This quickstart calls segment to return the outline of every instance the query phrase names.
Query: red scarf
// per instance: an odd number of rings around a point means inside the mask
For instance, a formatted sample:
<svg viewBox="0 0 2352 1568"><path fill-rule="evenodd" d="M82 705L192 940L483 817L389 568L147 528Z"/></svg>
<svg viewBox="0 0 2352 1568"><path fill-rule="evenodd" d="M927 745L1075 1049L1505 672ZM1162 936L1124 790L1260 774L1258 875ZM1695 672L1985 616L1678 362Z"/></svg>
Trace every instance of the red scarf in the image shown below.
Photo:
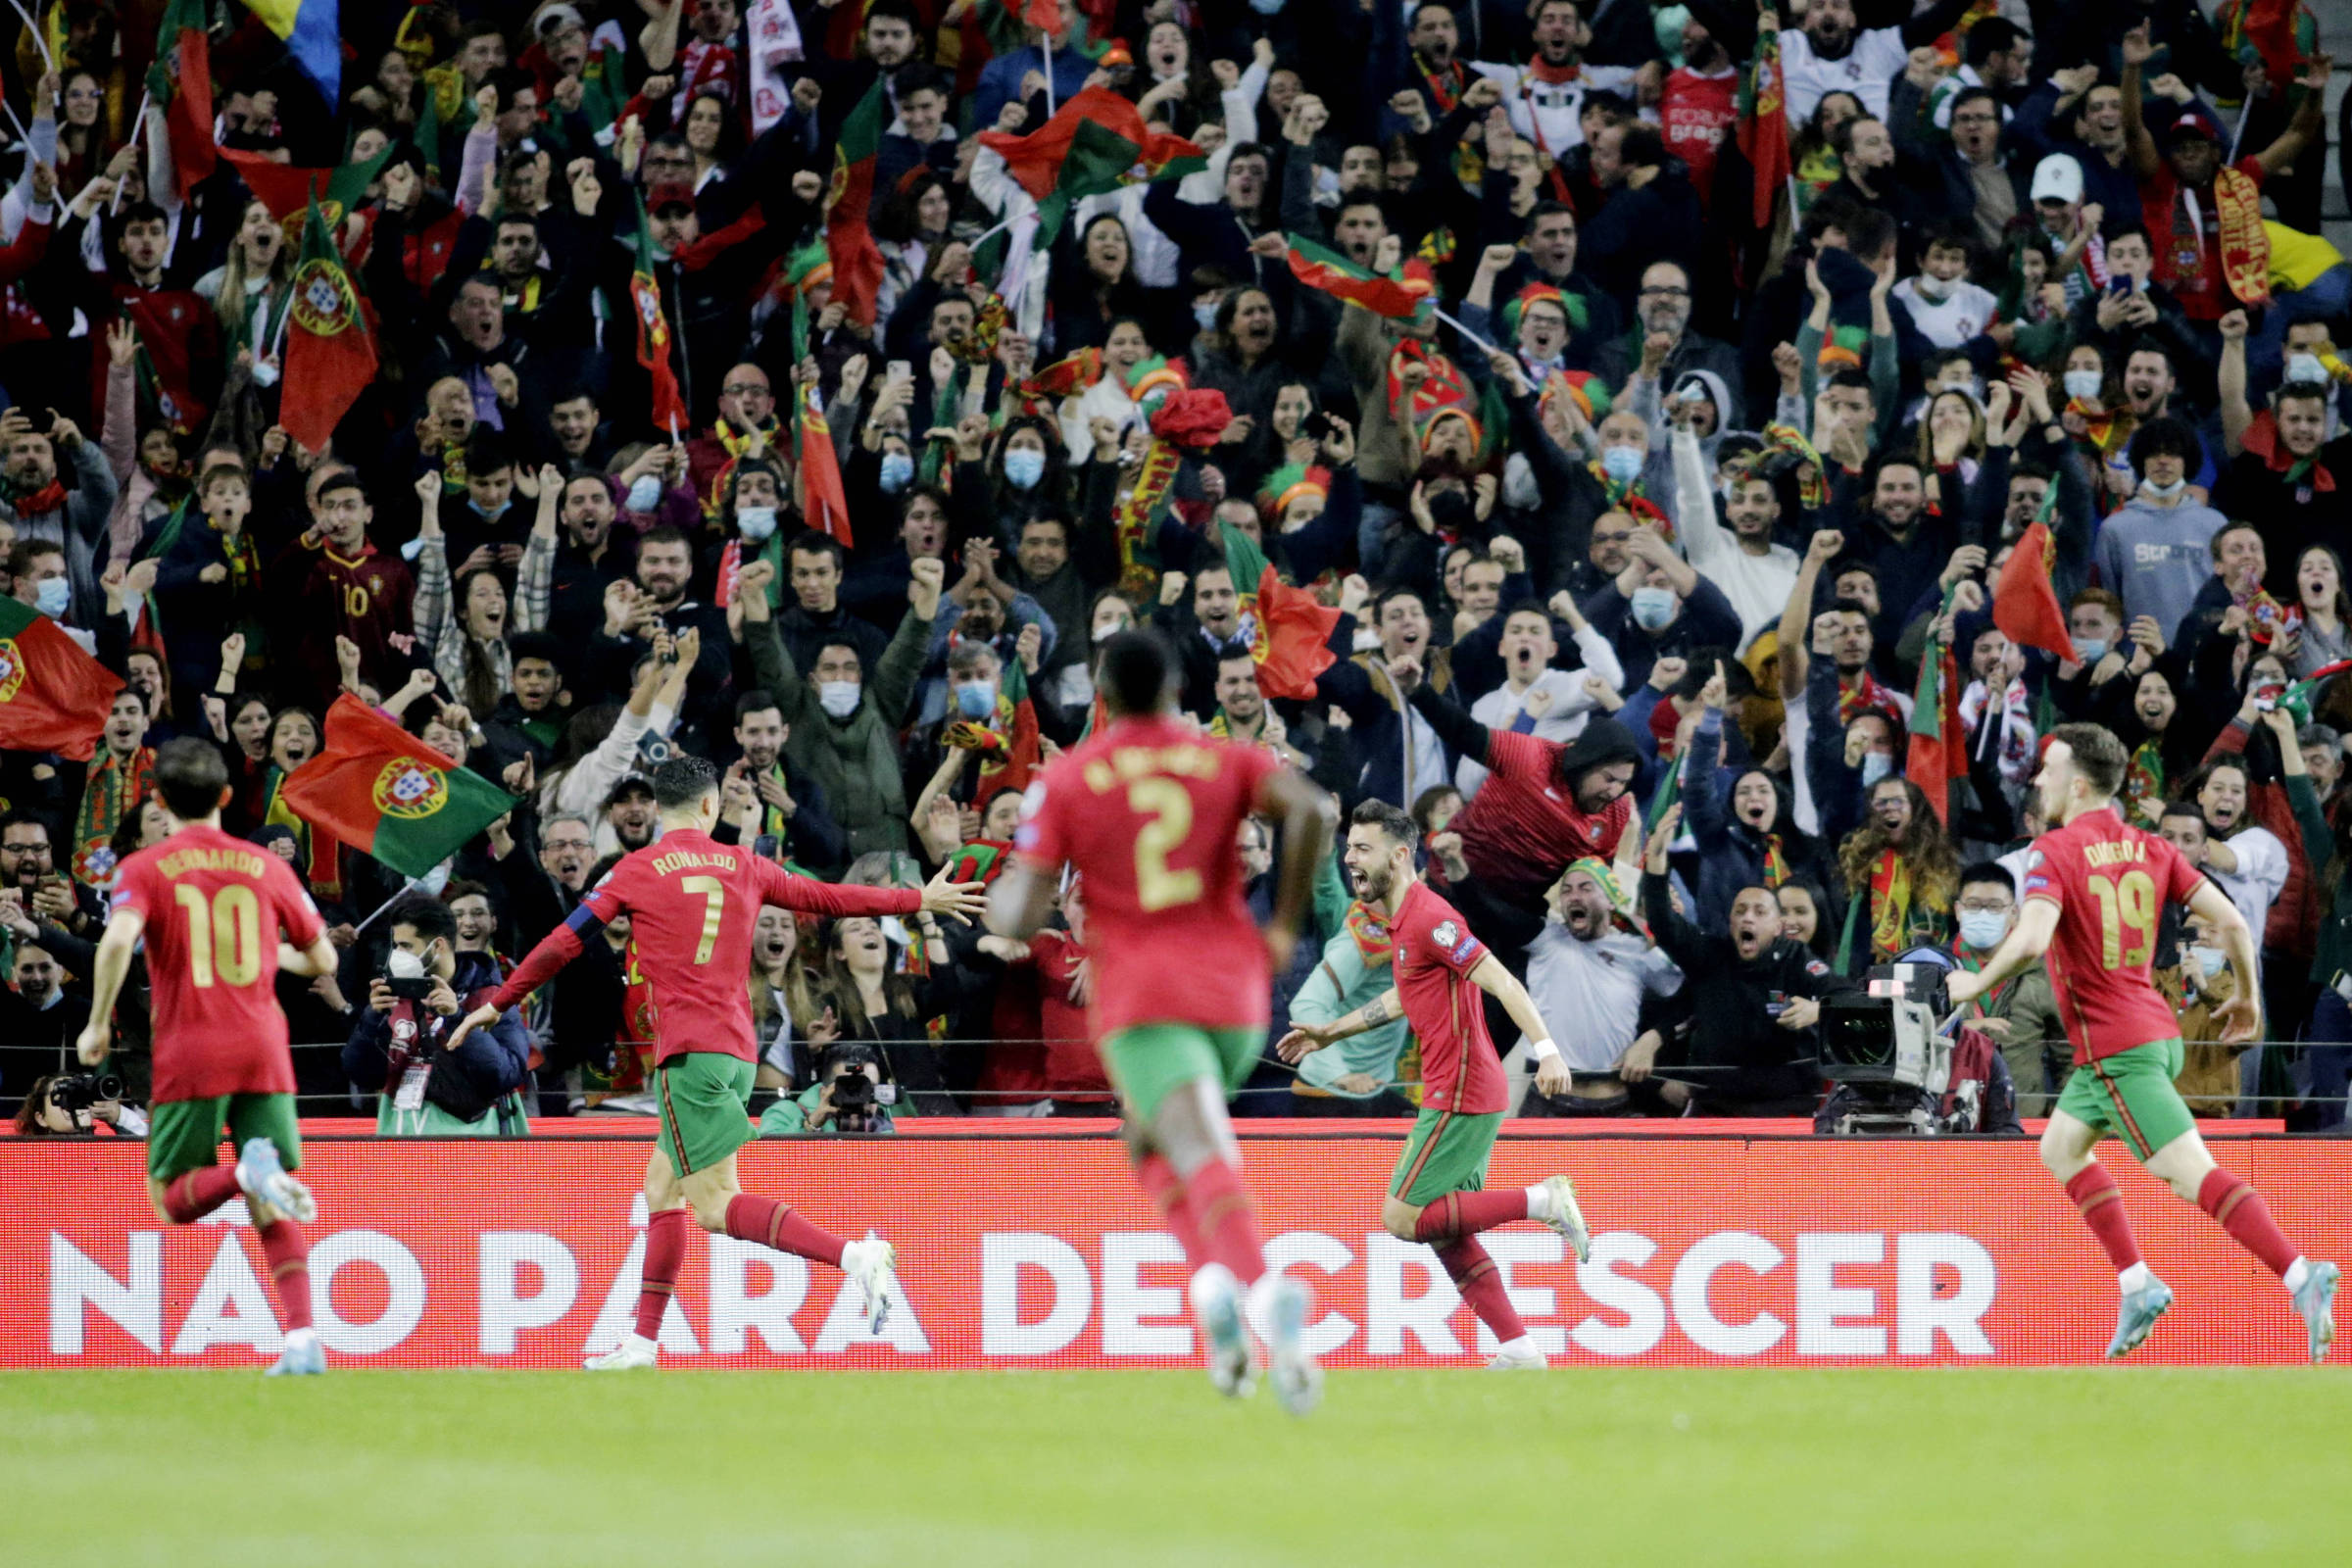
<svg viewBox="0 0 2352 1568"><path fill-rule="evenodd" d="M14 498L11 503L19 518L29 518L60 510L66 505L67 493L61 480L53 477L48 484L37 490Z"/></svg>
<svg viewBox="0 0 2352 1568"><path fill-rule="evenodd" d="M1838 697L1838 718L1841 726L1850 722L1856 716L1867 711L1880 711L1889 716L1890 720L1899 720L1901 710L1892 691L1878 680L1865 668L1850 687L1841 684Z"/></svg>

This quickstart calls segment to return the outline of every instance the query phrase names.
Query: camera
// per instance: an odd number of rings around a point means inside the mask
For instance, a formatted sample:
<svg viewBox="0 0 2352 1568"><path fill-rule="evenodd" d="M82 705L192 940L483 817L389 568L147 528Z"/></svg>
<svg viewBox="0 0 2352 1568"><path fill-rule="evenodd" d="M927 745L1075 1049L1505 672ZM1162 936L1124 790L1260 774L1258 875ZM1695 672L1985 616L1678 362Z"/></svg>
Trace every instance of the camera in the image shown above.
<svg viewBox="0 0 2352 1568"><path fill-rule="evenodd" d="M52 1079L48 1092L51 1105L68 1112L87 1111L100 1102L120 1101L124 1093L123 1080L110 1072L83 1072Z"/></svg>
<svg viewBox="0 0 2352 1568"><path fill-rule="evenodd" d="M830 1095L830 1129L842 1133L864 1133L888 1130L888 1108L897 1102L896 1085L874 1082L862 1069L869 1064L880 1070L882 1063L877 1054L863 1044L846 1041L828 1048L819 1064L819 1079Z"/></svg>
<svg viewBox="0 0 2352 1568"><path fill-rule="evenodd" d="M1871 967L1863 994L1833 997L1821 1004L1821 1073L1838 1085L1817 1120L1817 1130L1842 1135L1933 1135L1949 1131L1937 1109L1951 1080L1952 1041L1939 1025L1952 1010L1946 990L1947 966L1935 961L1906 961Z"/></svg>
<svg viewBox="0 0 2352 1568"><path fill-rule="evenodd" d="M1299 432L1301 437L1319 444L1328 439L1333 429L1331 415L1319 410L1308 415L1300 421Z"/></svg>
<svg viewBox="0 0 2352 1568"><path fill-rule="evenodd" d="M396 949L388 955L384 981L395 998L413 1003L422 1003L432 990L434 979L427 972L422 958L415 954Z"/></svg>

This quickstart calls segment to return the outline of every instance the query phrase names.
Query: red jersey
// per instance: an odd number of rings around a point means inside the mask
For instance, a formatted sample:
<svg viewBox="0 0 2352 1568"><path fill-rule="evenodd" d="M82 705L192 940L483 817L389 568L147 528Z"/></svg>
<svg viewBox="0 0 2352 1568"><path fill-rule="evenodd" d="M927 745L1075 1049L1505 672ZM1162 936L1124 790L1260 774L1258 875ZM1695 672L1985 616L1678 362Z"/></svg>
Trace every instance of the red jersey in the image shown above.
<svg viewBox="0 0 2352 1568"><path fill-rule="evenodd" d="M1487 764L1492 773L1453 824L1462 837L1464 857L1474 875L1505 887L1547 887L1570 862L1588 857L1609 859L1634 811L1631 796L1621 796L1594 814L1579 809L1557 768L1567 744L1495 728L1490 735Z"/></svg>
<svg viewBox="0 0 2352 1568"><path fill-rule="evenodd" d="M747 979L758 913L762 905L833 916L913 914L922 901L916 890L834 886L788 873L771 861L694 830L677 829L624 858L522 961L491 1001L503 1010L515 1006L578 954L603 925L623 912L630 915L635 963L651 994L657 1065L689 1052L712 1052L756 1061L757 1046Z"/></svg>
<svg viewBox="0 0 2352 1568"><path fill-rule="evenodd" d="M321 916L283 858L211 826L191 825L122 861L111 906L139 914L153 998L153 1102L175 1102L241 1093L295 1093L286 1023L274 997L280 930L296 949L308 949L323 931Z"/></svg>
<svg viewBox="0 0 2352 1568"><path fill-rule="evenodd" d="M1665 81L1660 106L1662 127L1668 150L1686 160L1691 180L1703 200L1709 199L1719 145L1738 118L1737 98L1740 80L1740 73L1729 70L1713 74L1701 74L1685 66L1672 72Z"/></svg>
<svg viewBox="0 0 2352 1568"><path fill-rule="evenodd" d="M1269 959L1247 906L1237 835L1281 761L1264 749L1208 738L1169 716L1120 718L1047 768L1025 795L1015 849L1039 875L1067 863L1083 878L1093 974L1090 1022L1098 1041L1133 1025L1169 1021L1210 1028L1263 1028L1270 1011Z"/></svg>
<svg viewBox="0 0 2352 1568"><path fill-rule="evenodd" d="M2084 814L2034 841L2022 897L2051 902L2063 911L2045 959L2076 1065L2180 1035L2180 1019L2155 989L2150 972L2164 905L2186 902L2204 878L2167 840L2125 824L2111 807Z"/></svg>
<svg viewBox="0 0 2352 1568"><path fill-rule="evenodd" d="M2185 193L2168 162L2154 177L2141 181L2143 220L2154 246L2153 278L2168 285L2190 319L2211 322L2238 305L2225 278L2220 244L2221 225L2214 189ZM2258 159L2248 156L2231 166L2259 187L2267 176Z"/></svg>
<svg viewBox="0 0 2352 1568"><path fill-rule="evenodd" d="M1423 1108L1474 1114L1500 1112L1509 1107L1508 1084L1484 1018L1483 994L1466 976L1489 953L1456 909L1424 883L1414 883L1389 925L1393 941L1393 973L1406 1021L1419 1044L1424 1081Z"/></svg>

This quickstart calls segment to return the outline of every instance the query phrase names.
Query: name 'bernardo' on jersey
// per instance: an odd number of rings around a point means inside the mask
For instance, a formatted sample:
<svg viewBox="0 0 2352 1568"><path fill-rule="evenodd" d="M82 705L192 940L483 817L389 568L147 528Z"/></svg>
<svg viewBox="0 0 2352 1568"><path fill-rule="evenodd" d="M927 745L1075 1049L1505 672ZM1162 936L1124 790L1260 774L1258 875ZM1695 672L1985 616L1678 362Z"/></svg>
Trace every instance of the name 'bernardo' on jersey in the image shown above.
<svg viewBox="0 0 2352 1568"><path fill-rule="evenodd" d="M2140 840L2096 840L2082 845L2087 863L2094 868L2131 863L2144 863L2148 858L2144 845Z"/></svg>
<svg viewBox="0 0 2352 1568"><path fill-rule="evenodd" d="M1097 794L1106 793L1119 785L1161 774L1213 780L1219 773L1219 758L1214 748L1192 744L1163 747L1121 747L1106 760L1098 758L1087 764L1083 774L1088 787Z"/></svg>
<svg viewBox="0 0 2352 1568"><path fill-rule="evenodd" d="M257 879L265 876L266 864L261 851L205 847L190 847L166 854L157 864L164 877L175 879L191 871L226 871Z"/></svg>

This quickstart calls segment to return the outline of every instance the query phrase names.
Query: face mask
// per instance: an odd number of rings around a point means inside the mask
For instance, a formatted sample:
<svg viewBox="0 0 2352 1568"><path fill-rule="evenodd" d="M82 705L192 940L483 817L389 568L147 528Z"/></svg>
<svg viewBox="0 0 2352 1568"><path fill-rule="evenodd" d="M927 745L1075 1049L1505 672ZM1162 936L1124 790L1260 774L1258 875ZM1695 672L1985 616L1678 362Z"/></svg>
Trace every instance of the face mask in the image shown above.
<svg viewBox="0 0 2352 1568"><path fill-rule="evenodd" d="M2070 399L2086 401L2097 397L2101 389L2102 377L2101 372L2091 369L2070 369L2065 372L2062 378L2065 391Z"/></svg>
<svg viewBox="0 0 2352 1568"><path fill-rule="evenodd" d="M1005 477L1015 488L1026 491L1035 488L1040 482L1045 471L1046 460L1044 451L1024 448L1009 450L1004 454L1004 466Z"/></svg>
<svg viewBox="0 0 2352 1568"><path fill-rule="evenodd" d="M820 706L827 714L836 718L845 718L851 715L858 706L861 690L860 683L853 681L827 681L818 683L818 694Z"/></svg>
<svg viewBox="0 0 2352 1568"><path fill-rule="evenodd" d="M1949 384L1938 390L1944 392L1956 391L1969 395L1973 400L1981 405L1984 398L1983 387L1973 379Z"/></svg>
<svg viewBox="0 0 2352 1568"><path fill-rule="evenodd" d="M1269 16L1280 14L1288 0L1250 0L1251 9L1261 15Z"/></svg>
<svg viewBox="0 0 2352 1568"><path fill-rule="evenodd" d="M1864 755L1860 770L1863 788L1867 791L1893 771L1893 759L1890 753L1874 753Z"/></svg>
<svg viewBox="0 0 2352 1568"><path fill-rule="evenodd" d="M1912 279L1913 288L1918 296L1931 302L1939 302L1949 297L1955 285L1953 281L1944 280L1923 272Z"/></svg>
<svg viewBox="0 0 2352 1568"><path fill-rule="evenodd" d="M742 506L735 511L738 529L745 541L755 544L762 543L777 531L777 509L771 506Z"/></svg>
<svg viewBox="0 0 2352 1568"><path fill-rule="evenodd" d="M1604 472L1611 480L1620 483L1630 483L1641 475L1646 456L1637 448L1614 446L1603 450L1601 462Z"/></svg>
<svg viewBox="0 0 2352 1568"><path fill-rule="evenodd" d="M1670 589L1645 585L1635 590L1631 598L1632 614L1637 624L1646 630L1654 631L1662 629L1672 621L1677 606L1676 596Z"/></svg>
<svg viewBox="0 0 2352 1568"><path fill-rule="evenodd" d="M1195 304L1193 311L1199 329L1204 332L1212 330L1217 308L1215 304Z"/></svg>
<svg viewBox="0 0 2352 1568"><path fill-rule="evenodd" d="M423 978L425 970L424 960L421 956L408 951L395 949L387 956L386 976L391 979L412 980Z"/></svg>
<svg viewBox="0 0 2352 1568"><path fill-rule="evenodd" d="M2101 638L2081 639L2073 639L2077 662L2085 664L2095 663L2107 654L2109 645L2106 640Z"/></svg>
<svg viewBox="0 0 2352 1568"><path fill-rule="evenodd" d="M2316 382L2325 383L2328 379L2327 371L2317 356L2306 353L2298 353L2287 357L2284 379L2288 384Z"/></svg>
<svg viewBox="0 0 2352 1568"><path fill-rule="evenodd" d="M2226 952L2218 948L2199 946L2189 948L2189 955L2194 959L2203 975L2209 978L2219 973L2228 960Z"/></svg>
<svg viewBox="0 0 2352 1568"><path fill-rule="evenodd" d="M977 720L987 718L995 712L997 701L997 687L994 681L971 681L955 684L954 690L957 710L965 718Z"/></svg>
<svg viewBox="0 0 2352 1568"><path fill-rule="evenodd" d="M1997 946L2006 932L2007 916L2001 912L1962 910L1959 916L1959 927L1962 940L1967 947L1980 951L1988 951Z"/></svg>
<svg viewBox="0 0 2352 1568"><path fill-rule="evenodd" d="M635 513L651 513L657 509L661 500L661 486L658 480L650 475L642 475L632 483L627 493L625 504L626 509Z"/></svg>
<svg viewBox="0 0 2352 1568"><path fill-rule="evenodd" d="M879 467L879 486L885 493L894 494L902 492L911 483L915 471L913 459L906 453L891 452L882 457Z"/></svg>
<svg viewBox="0 0 2352 1568"><path fill-rule="evenodd" d="M41 580L36 587L35 607L42 614L54 619L63 617L70 607L72 594L71 582L62 576Z"/></svg>
<svg viewBox="0 0 2352 1568"><path fill-rule="evenodd" d="M2136 495L2159 500L2168 500L2178 496L2185 489L2185 480L2177 480L2164 485L2144 478L2138 485Z"/></svg>
<svg viewBox="0 0 2352 1568"><path fill-rule="evenodd" d="M1102 644L1129 628L1128 624L1110 623L1094 628L1091 634L1092 641L1097 644Z"/></svg>

